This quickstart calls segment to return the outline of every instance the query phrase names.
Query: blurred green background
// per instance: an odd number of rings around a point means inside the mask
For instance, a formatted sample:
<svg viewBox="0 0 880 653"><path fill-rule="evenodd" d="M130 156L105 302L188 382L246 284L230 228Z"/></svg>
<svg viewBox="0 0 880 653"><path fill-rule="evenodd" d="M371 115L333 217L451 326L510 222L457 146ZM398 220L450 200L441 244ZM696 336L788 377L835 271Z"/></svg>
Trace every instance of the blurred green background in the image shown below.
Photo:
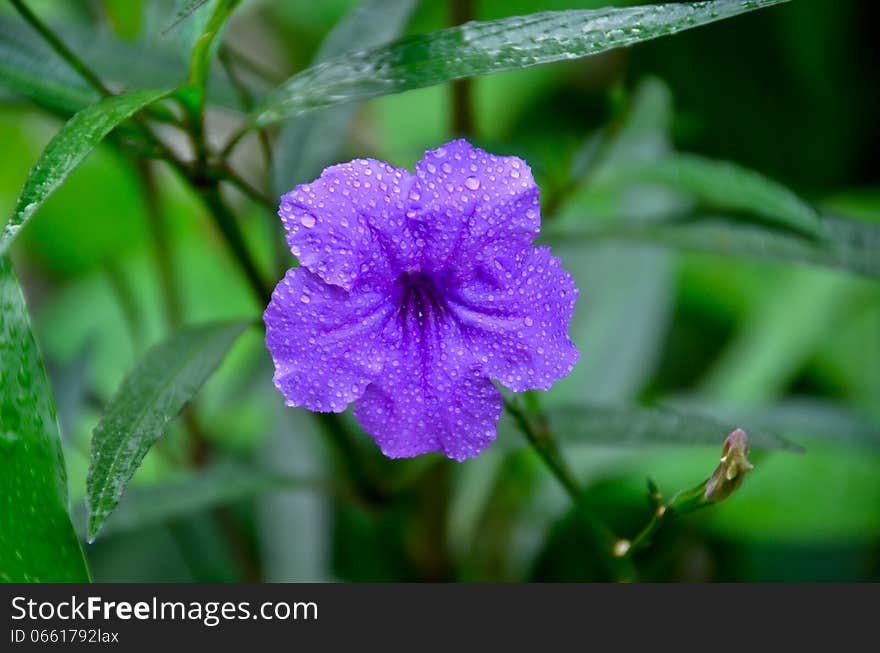
<svg viewBox="0 0 880 653"><path fill-rule="evenodd" d="M694 254L625 243L572 244L549 241L577 280L581 295L571 334L583 355L574 373L541 399L546 402L653 403L702 407L737 424L775 426L807 453L756 452L755 470L729 501L665 526L654 545L636 558L640 579L668 581L880 580L880 286L874 281L818 268ZM305 411L285 408L271 381L271 362L256 328L242 337L192 409L212 449L212 472L188 467L188 435L180 419L147 457L106 530L85 552L94 578L99 581L364 580L607 580L591 534L555 480L505 421L496 444L476 459L459 465L433 455L410 461L384 461L368 437L358 430L357 453L391 489L380 507L367 507L325 487L297 487L224 480L225 465L244 464L290 478L335 479L342 474L336 450ZM880 5L870 1L797 0L787 4L597 57L472 80L470 139L491 151L516 154L530 162L542 191L546 225L663 213L681 199L653 188L607 189L572 181L591 138L624 121L642 92L652 136L639 147L670 148L737 162L778 180L824 211L880 223L880 53L874 40ZM156 211L167 234L185 324L261 313L199 203L167 169L155 165L155 184L146 186L135 159L112 143L102 145L40 210L23 234L15 256L58 404L74 511L81 521L90 434L103 407L137 359L166 329L151 222ZM90 2L31 2L32 9L66 34L75 50L124 76L178 79L184 69L180 31L158 36L171 13L170 4L131 0L97 0ZM588 489L584 501L623 534L634 534L648 518L645 480L649 475L667 496L705 480L717 462L721 441L714 447L641 447L563 443L563 450ZM268 2L253 0L236 10L224 42L266 70L244 76L258 88L271 86L308 65L325 35L356 3L346 0ZM357 108L336 161L368 155L409 167L427 150L455 136L450 84L367 101ZM5 92L0 98L0 211L9 216L31 165L62 122ZM282 240L280 222L263 208L231 195L249 242L268 272ZM549 9L593 8L608 3L588 0L479 0L472 17L483 20ZM254 184L278 194L307 179L290 178L281 164L268 174L252 138L233 161ZM234 489L205 508L158 520L149 509L197 490L199 478ZM420 1L404 33L416 34L450 25L452 18L447 2ZM224 134L233 122L234 92L219 68L210 86L220 106L209 114L209 128ZM35 37L4 3L1 30L31 42Z"/></svg>

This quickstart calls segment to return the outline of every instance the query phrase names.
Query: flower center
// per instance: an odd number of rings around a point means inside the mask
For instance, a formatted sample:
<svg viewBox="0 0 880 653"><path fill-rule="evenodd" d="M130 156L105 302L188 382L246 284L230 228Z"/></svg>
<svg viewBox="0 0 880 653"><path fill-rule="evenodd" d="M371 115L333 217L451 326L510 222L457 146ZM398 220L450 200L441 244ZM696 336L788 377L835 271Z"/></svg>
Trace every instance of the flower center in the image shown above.
<svg viewBox="0 0 880 653"><path fill-rule="evenodd" d="M438 323L448 312L443 294L431 276L417 269L401 272L396 285L396 295L398 310L398 318L404 326L410 325L417 326L422 331Z"/></svg>

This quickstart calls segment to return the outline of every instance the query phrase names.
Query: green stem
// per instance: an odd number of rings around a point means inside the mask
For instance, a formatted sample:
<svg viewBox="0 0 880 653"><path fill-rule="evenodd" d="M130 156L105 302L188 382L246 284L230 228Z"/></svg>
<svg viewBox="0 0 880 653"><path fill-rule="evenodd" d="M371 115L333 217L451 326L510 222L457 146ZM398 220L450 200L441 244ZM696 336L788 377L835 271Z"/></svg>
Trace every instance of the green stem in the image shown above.
<svg viewBox="0 0 880 653"><path fill-rule="evenodd" d="M660 496L655 487L651 483L651 496L655 506L651 520L631 541L619 540L614 553L620 557L631 557L639 551L649 546L654 536L662 526L677 515L691 512L707 505L704 499L705 483L686 491L680 492L667 502L662 502Z"/></svg>
<svg viewBox="0 0 880 653"><path fill-rule="evenodd" d="M473 85L470 77L453 82L451 86L452 100L452 130L455 135L470 135L475 133L475 128L473 116ZM473 20L473 0L451 0L451 24L456 26Z"/></svg>
<svg viewBox="0 0 880 653"><path fill-rule="evenodd" d="M219 59L226 73L238 94L240 102L244 111L248 113L253 109L254 105L253 97L251 93L244 83L236 73L234 63L227 47L221 47L219 54ZM267 174L271 172L273 157L268 135L265 129L259 129L257 133L259 140Z"/></svg>
<svg viewBox="0 0 880 653"><path fill-rule="evenodd" d="M352 493L362 499L366 505L374 507L384 504L388 498L386 494L375 481L375 475L368 472L365 462L350 431L340 415L333 413L312 413L321 431L336 451L344 472L343 476L351 481Z"/></svg>
<svg viewBox="0 0 880 653"><path fill-rule="evenodd" d="M582 491L575 477L558 448L551 432L543 424L539 425L534 423L522 408L514 402L504 399L504 405L513 417L521 431L546 465L575 503L580 501Z"/></svg>
<svg viewBox="0 0 880 653"><path fill-rule="evenodd" d="M168 236L158 197L159 190L156 183L154 171L148 161L137 159L137 167L142 185L150 230L152 238L160 289L165 309L166 322L172 330L181 324L181 299L176 285L173 258L171 254Z"/></svg>
<svg viewBox="0 0 880 653"><path fill-rule="evenodd" d="M223 200L219 189L215 183L205 187L200 188L200 193L222 235L241 266L250 285L258 301L263 305L270 298L272 289L264 280L254 260L250 254L235 217Z"/></svg>
<svg viewBox="0 0 880 653"><path fill-rule="evenodd" d="M206 174L211 178L221 181L225 181L240 191L246 196L257 203L273 210L277 209L277 201L254 187L226 164L221 164L209 169Z"/></svg>
<svg viewBox="0 0 880 653"><path fill-rule="evenodd" d="M277 86L284 81L284 77L264 67L261 63L238 50L229 43L224 43L221 47L221 57L225 50L225 54L231 59L235 59L237 64L273 87Z"/></svg>

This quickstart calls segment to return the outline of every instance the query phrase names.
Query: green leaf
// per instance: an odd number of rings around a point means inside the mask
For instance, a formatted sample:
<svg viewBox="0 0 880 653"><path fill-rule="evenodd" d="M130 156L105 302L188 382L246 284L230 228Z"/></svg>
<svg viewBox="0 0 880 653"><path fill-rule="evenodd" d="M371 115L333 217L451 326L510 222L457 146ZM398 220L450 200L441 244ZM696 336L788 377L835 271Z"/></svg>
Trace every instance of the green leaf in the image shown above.
<svg viewBox="0 0 880 653"><path fill-rule="evenodd" d="M345 141L347 128L353 116L356 105L329 108L324 111L297 117L286 122L279 135L278 144L275 150L275 188L277 195L290 190L293 186L318 176L323 168L336 161L338 153ZM416 0L364 0L342 21L334 29L323 42L315 58L317 64L340 55L349 50L373 47L383 43L397 36L405 25L416 4Z"/></svg>
<svg viewBox="0 0 880 653"><path fill-rule="evenodd" d="M700 3L678 3L592 10L552 11L483 22L475 22L398 41L388 46L350 53L310 68L284 82L250 115L246 128L264 126L315 108L351 102L437 84L456 79L500 72L582 57L641 42L779 3L785 0L714 0Z"/></svg>
<svg viewBox="0 0 880 653"><path fill-rule="evenodd" d="M725 422L696 412L688 412L670 408L597 405L586 405L579 403L545 408L545 413L551 430L560 443L621 446L706 445L716 447L722 443L728 434L737 428L738 424ZM777 449L799 452L803 451L802 447L775 434L760 430L748 431L751 447L758 449Z"/></svg>
<svg viewBox="0 0 880 653"><path fill-rule="evenodd" d="M69 174L95 147L105 136L121 123L138 111L168 95L169 91L149 90L135 90L110 97L83 109L71 118L47 146L32 169L20 194L14 213L0 235L0 256L6 253L21 228L37 209L63 182Z"/></svg>
<svg viewBox="0 0 880 653"><path fill-rule="evenodd" d="M178 7L174 17L170 23L162 30L162 34L165 35L184 20L194 13L198 9L208 2L210 0L185 0L176 3Z"/></svg>
<svg viewBox="0 0 880 653"><path fill-rule="evenodd" d="M710 208L751 213L779 226L790 228L811 236L819 236L822 232L822 225L818 213L789 189L753 171L729 162L712 160L690 154L675 154L652 161L640 161L602 167L591 180L593 184L615 186L637 183L656 184L689 194Z"/></svg>
<svg viewBox="0 0 880 653"><path fill-rule="evenodd" d="M203 95L213 56L216 51L216 38L240 0L218 0L213 12L201 34L196 41L191 56L189 83Z"/></svg>
<svg viewBox="0 0 880 653"><path fill-rule="evenodd" d="M14 27L12 22L0 21L0 85L18 95L22 96L51 111L63 115L69 115L100 98L96 91L84 85L80 79L67 68L66 64L60 63L55 55L44 48L38 50L32 47Z"/></svg>
<svg viewBox="0 0 880 653"><path fill-rule="evenodd" d="M149 449L163 434L167 424L195 394L223 359L233 343L247 326L248 322L236 321L209 324L182 330L152 348L127 376L106 409L93 433L91 448L92 457L87 479L87 503L89 511L88 537L93 540L106 519L116 506L126 487Z"/></svg>
<svg viewBox="0 0 880 653"><path fill-rule="evenodd" d="M128 532L155 525L243 499L250 498L272 489L297 489L307 487L305 482L247 467L231 464L220 464L200 471L194 475L155 485L132 487L126 493L124 502L116 508L112 516L102 528L102 537ZM85 538L88 518L86 506L73 512L74 522L81 536Z"/></svg>
<svg viewBox="0 0 880 653"><path fill-rule="evenodd" d="M568 243L607 240L638 242L692 251L773 261L802 263L839 269L874 278L880 277L880 227L829 215L823 215L823 236L817 240L759 225L746 224L726 218L713 216L687 221L624 224L591 228L576 231L572 229L548 229L546 236L549 240Z"/></svg>
<svg viewBox="0 0 880 653"><path fill-rule="evenodd" d="M0 582L88 582L89 574L68 514L66 474L53 397L31 329L26 304L8 259L0 258L0 385L3 389L0 401Z"/></svg>

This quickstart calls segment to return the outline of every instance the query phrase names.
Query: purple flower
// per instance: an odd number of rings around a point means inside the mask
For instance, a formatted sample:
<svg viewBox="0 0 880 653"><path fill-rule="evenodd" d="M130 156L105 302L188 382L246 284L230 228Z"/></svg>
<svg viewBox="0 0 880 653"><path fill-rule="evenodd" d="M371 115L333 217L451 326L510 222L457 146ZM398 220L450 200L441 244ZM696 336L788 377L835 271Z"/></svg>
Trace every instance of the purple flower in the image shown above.
<svg viewBox="0 0 880 653"><path fill-rule="evenodd" d="M502 395L490 379L497 380L514 392L547 388L570 372L580 355L566 334L578 294L573 280L547 248L530 245L540 229L539 192L527 164L517 157L498 157L458 140L426 153L413 173L376 160L360 159L327 168L320 178L283 195L279 212L290 248L302 266L289 271L275 290L265 314L266 343L276 366L274 381L289 405L324 412L342 412L353 401L355 417L388 457L408 457L435 450L460 461L478 454L496 437L496 423L502 411Z"/></svg>

